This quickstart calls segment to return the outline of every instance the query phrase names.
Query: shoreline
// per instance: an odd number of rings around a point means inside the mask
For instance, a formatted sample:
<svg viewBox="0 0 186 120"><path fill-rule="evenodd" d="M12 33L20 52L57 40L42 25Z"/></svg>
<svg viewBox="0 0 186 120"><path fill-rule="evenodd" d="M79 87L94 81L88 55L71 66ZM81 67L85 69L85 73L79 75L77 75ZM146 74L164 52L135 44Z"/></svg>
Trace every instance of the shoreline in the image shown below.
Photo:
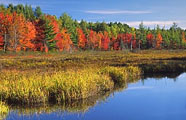
<svg viewBox="0 0 186 120"><path fill-rule="evenodd" d="M44 104L49 103L55 103L70 102L74 100L83 99L102 93L104 93L108 91L112 91L115 87L121 88L128 84L136 79L140 79L139 76L143 74L148 74L152 73L156 74L161 73L171 73L182 72L186 71L186 62L185 58L186 54L186 51L182 51L182 53L170 52L170 54L166 51L160 53L157 51L143 51L139 53L131 53L113 52L98 52L92 53L82 52L81 54L65 55L61 54L55 57L51 57L52 55L46 59L46 56L39 56L30 58L25 58L25 55L22 59L18 54L19 59L17 58L8 58L4 57L3 61L0 56L0 69L1 73L0 78L1 78L0 93L1 100L7 104L24 105Z"/></svg>

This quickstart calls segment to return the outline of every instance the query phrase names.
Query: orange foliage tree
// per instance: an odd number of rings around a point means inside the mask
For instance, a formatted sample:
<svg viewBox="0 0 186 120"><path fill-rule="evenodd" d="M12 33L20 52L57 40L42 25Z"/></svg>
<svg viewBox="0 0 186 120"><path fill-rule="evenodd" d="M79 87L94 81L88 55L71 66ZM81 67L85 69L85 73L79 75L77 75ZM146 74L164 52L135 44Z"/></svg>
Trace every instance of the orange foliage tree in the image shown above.
<svg viewBox="0 0 186 120"><path fill-rule="evenodd" d="M86 48L87 40L84 33L83 34L83 30L79 28L77 28L78 38L78 48L85 49Z"/></svg>
<svg viewBox="0 0 186 120"><path fill-rule="evenodd" d="M182 48L185 48L186 47L186 43L185 32L183 30L182 35Z"/></svg>
<svg viewBox="0 0 186 120"><path fill-rule="evenodd" d="M97 42L97 33L95 31L91 30L90 31L88 37L88 47L91 49L96 49L99 45Z"/></svg>
<svg viewBox="0 0 186 120"><path fill-rule="evenodd" d="M104 50L108 50L109 48L110 39L109 36L108 32L104 31L104 33L101 40L101 49Z"/></svg>
<svg viewBox="0 0 186 120"><path fill-rule="evenodd" d="M98 32L100 33L97 33L97 37L96 41L97 39L96 44L96 48L100 50L102 49L102 39L104 36L105 35L101 32Z"/></svg>
<svg viewBox="0 0 186 120"><path fill-rule="evenodd" d="M136 42L136 34L133 34L133 38L131 44L132 42L132 48L135 49L137 47Z"/></svg>
<svg viewBox="0 0 186 120"><path fill-rule="evenodd" d="M134 46L132 45L136 43L137 42L133 42L134 38L134 36L130 33L125 33L123 34L119 34L117 38L118 44L119 42L120 49L129 48L132 46L130 45Z"/></svg>
<svg viewBox="0 0 186 120"><path fill-rule="evenodd" d="M2 50L4 46L4 41L2 36L0 34L0 49Z"/></svg>
<svg viewBox="0 0 186 120"><path fill-rule="evenodd" d="M9 31L10 37L9 46L9 50L12 50L17 51L21 50L21 46L20 41L23 41L24 38L28 36L24 36L25 34L26 28L25 30L26 26L25 28L26 24L25 25L26 21L23 15L19 14L21 15L19 15L14 12L12 15L12 24L11 24L9 29L10 33Z"/></svg>
<svg viewBox="0 0 186 120"><path fill-rule="evenodd" d="M2 47L5 52L6 52L8 45L9 39L8 35L9 36L10 29L9 31L10 26L12 23L12 16L13 15L2 12L0 12L0 29L1 43L1 49Z"/></svg>
<svg viewBox="0 0 186 120"><path fill-rule="evenodd" d="M182 42L185 43L186 43L185 32L182 32Z"/></svg>
<svg viewBox="0 0 186 120"><path fill-rule="evenodd" d="M45 15L35 21L34 22L35 27L36 31L36 36L33 42L34 42L34 50L38 50L48 52L48 49L53 49L57 47L56 45L57 41L57 40L59 37L60 31L59 24L57 20L54 16L49 15Z"/></svg>
<svg viewBox="0 0 186 120"><path fill-rule="evenodd" d="M154 37L152 33L148 33L150 34L147 34L146 38L147 40L147 48L152 48L153 46Z"/></svg>
<svg viewBox="0 0 186 120"><path fill-rule="evenodd" d="M111 36L110 41L110 49L113 50L119 50L119 43L115 37L113 36Z"/></svg>
<svg viewBox="0 0 186 120"><path fill-rule="evenodd" d="M20 41L21 47L20 45L21 49L22 49L26 50L27 48L32 49L34 49L34 39L36 36L36 30L34 25L30 22L26 22L25 25L25 31L23 33L22 39L20 39Z"/></svg>
<svg viewBox="0 0 186 120"><path fill-rule="evenodd" d="M56 41L57 39L57 43L56 44L60 52L61 51L70 51L71 48L73 44L71 40L69 32L68 34L66 29L64 29L60 32L62 33L57 34Z"/></svg>
<svg viewBox="0 0 186 120"><path fill-rule="evenodd" d="M161 49L162 39L163 41L163 39L160 33L158 33L156 39L156 47L157 49Z"/></svg>

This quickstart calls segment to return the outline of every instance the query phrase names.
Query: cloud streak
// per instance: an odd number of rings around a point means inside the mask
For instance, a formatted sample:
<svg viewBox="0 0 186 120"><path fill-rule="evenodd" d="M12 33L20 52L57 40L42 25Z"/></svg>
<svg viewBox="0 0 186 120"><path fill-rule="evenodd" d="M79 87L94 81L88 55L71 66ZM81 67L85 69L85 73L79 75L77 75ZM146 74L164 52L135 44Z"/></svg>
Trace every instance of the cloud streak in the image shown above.
<svg viewBox="0 0 186 120"><path fill-rule="evenodd" d="M129 90L138 90L143 89L141 90L146 89L153 89L153 87L149 86L143 86L141 87L130 87L126 89Z"/></svg>
<svg viewBox="0 0 186 120"><path fill-rule="evenodd" d="M146 26L153 26L157 25L164 26L172 25L174 22L179 23L181 22L179 21L143 21L144 26L145 25ZM131 26L139 26L139 25L142 21L134 21L130 22L123 22L121 23L125 23Z"/></svg>
<svg viewBox="0 0 186 120"><path fill-rule="evenodd" d="M0 3L5 5L12 4L17 5L19 3L17 1L7 0L2 0Z"/></svg>
<svg viewBox="0 0 186 120"><path fill-rule="evenodd" d="M117 14L148 14L153 12L149 11L136 11L122 10L88 10L90 11L85 11L85 13L96 14L108 15Z"/></svg>
<svg viewBox="0 0 186 120"><path fill-rule="evenodd" d="M36 8L37 5L29 3L26 2L28 1L16 0L2 0L1 2L0 0L0 4L3 4L7 6L10 4L16 5L21 4L26 5L27 4L32 6L32 8Z"/></svg>

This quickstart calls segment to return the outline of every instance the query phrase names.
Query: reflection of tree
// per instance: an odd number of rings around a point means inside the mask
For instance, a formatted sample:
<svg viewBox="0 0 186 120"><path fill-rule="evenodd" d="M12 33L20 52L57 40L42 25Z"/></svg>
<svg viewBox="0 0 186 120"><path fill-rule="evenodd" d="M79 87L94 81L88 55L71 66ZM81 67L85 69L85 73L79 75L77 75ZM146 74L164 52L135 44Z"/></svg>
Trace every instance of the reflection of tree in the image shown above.
<svg viewBox="0 0 186 120"><path fill-rule="evenodd" d="M158 80L159 79L167 77L167 78L174 79L174 81L178 80L176 78L182 74L182 72L177 72L175 73L159 73L149 74L145 74L142 79L150 78L154 78Z"/></svg>

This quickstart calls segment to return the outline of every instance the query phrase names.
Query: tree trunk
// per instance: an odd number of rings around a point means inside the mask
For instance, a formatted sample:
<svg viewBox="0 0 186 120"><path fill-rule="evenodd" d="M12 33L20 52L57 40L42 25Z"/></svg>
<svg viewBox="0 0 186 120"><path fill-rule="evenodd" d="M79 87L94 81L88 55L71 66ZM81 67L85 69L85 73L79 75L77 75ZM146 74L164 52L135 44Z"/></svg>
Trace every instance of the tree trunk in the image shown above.
<svg viewBox="0 0 186 120"><path fill-rule="evenodd" d="M15 28L14 29L14 52L16 52L17 44L17 36Z"/></svg>
<svg viewBox="0 0 186 120"><path fill-rule="evenodd" d="M46 43L46 39L44 42L44 48L46 53L48 53L48 47Z"/></svg>
<svg viewBox="0 0 186 120"><path fill-rule="evenodd" d="M132 47L133 41L131 39L131 47L130 45L131 49L132 52L133 49L133 45Z"/></svg>
<svg viewBox="0 0 186 120"><path fill-rule="evenodd" d="M4 38L5 42L4 40L4 48L3 48L5 53L6 53L7 41L7 34L5 32Z"/></svg>

